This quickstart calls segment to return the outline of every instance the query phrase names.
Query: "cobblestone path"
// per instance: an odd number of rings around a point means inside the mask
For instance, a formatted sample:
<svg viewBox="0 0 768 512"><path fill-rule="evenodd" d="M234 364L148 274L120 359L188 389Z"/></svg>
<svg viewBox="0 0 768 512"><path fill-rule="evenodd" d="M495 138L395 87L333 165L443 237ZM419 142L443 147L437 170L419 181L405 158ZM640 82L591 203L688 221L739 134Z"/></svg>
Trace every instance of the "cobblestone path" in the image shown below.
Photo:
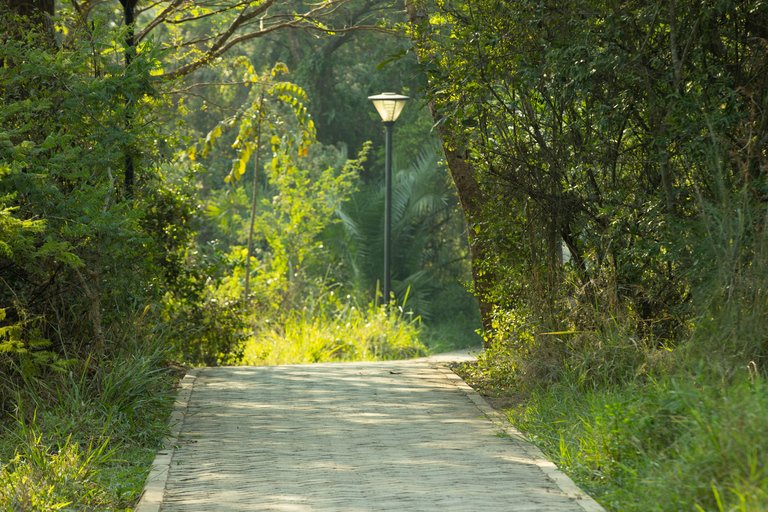
<svg viewBox="0 0 768 512"><path fill-rule="evenodd" d="M138 511L340 511L599 511L603 509L581 491L536 449L492 417L488 405L440 362L425 360L372 363L348 363L261 367L227 367L198 369L187 376L177 407L184 417L174 449L159 454Z"/></svg>

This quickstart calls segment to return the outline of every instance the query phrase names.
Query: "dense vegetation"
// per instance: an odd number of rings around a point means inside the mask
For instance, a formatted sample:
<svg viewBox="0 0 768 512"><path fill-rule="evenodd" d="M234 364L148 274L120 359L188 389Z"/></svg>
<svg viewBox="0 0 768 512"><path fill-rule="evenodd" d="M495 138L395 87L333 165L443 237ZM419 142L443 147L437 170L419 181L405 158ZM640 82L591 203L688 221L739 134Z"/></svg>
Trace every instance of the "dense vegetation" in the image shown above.
<svg viewBox="0 0 768 512"><path fill-rule="evenodd" d="M768 36L768 6L763 2L631 2L489 2L410 3L408 13L416 49L430 80L426 93L473 236L473 263L483 308L487 351L475 369L464 369L468 378L490 390L523 394L523 404L509 415L611 510L763 510L768 506L767 449L761 430L766 419L764 375L768 369L767 195L768 77L765 49Z"/></svg>
<svg viewBox="0 0 768 512"><path fill-rule="evenodd" d="M610 510L765 510L768 506L765 375L768 370L768 280L766 140L768 133L768 5L761 1L556 2L487 0L395 3L337 0L311 6L288 0L242 4L223 1L141 3L134 2L13 2L0 6L5 33L0 36L0 403L2 414L0 505L11 510L75 508L124 509L136 502L152 451L162 440L176 365L261 364L400 358L478 343L480 323L486 350L476 365L459 370L478 390L516 398L508 416ZM380 120L366 98L387 89L414 96L397 125L394 212L393 301L386 307L380 294L383 151Z"/></svg>

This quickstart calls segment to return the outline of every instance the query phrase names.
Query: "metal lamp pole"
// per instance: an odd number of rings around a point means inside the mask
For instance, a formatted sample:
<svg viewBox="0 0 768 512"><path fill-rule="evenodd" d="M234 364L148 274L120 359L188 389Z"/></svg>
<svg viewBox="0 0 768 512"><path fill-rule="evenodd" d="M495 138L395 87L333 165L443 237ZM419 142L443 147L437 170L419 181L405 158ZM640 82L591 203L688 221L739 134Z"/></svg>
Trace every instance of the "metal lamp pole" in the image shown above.
<svg viewBox="0 0 768 512"><path fill-rule="evenodd" d="M369 96L369 100L373 101L374 105L381 116L385 129L385 204L384 227L384 281L383 285L384 303L388 303L390 299L391 257L391 220L392 198L392 134L394 124L409 97L390 93L383 93L376 96Z"/></svg>
<svg viewBox="0 0 768 512"><path fill-rule="evenodd" d="M391 221L392 199L392 136L394 121L387 121L383 123L385 127L385 205L384 228L384 281L383 285L384 303L387 304L390 298L391 258Z"/></svg>

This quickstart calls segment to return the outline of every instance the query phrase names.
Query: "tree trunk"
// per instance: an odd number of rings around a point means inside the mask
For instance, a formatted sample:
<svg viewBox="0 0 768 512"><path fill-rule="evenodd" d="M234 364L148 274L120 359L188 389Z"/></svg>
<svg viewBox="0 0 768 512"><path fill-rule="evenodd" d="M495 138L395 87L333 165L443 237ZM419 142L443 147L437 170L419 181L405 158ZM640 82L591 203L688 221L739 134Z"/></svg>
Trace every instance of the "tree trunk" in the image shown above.
<svg viewBox="0 0 768 512"><path fill-rule="evenodd" d="M473 167L464 150L455 144L455 140L462 137L460 129L455 129L451 119L443 121L434 101L430 100L428 105L445 154L447 164L463 211L466 219L475 292L478 302L481 315L485 346L490 343L493 332L492 322L493 302L491 293L496 281L495 273L489 269L486 263L490 250L482 234L484 217L482 209L487 200L475 177ZM430 44L421 34L429 20L425 2L421 0L406 0L406 10L408 21L413 31L414 44L418 51L419 61L430 60ZM427 84L427 93L431 88L433 84Z"/></svg>
<svg viewBox="0 0 768 512"><path fill-rule="evenodd" d="M244 302L248 306L250 291L250 263L253 252L253 244L255 220L257 210L258 192L258 184L260 160L260 153L262 130L262 124L265 95L265 89L263 85L260 93L258 117L259 115L256 143L256 155L254 167L253 201L252 199L250 222L248 236L248 242L245 277Z"/></svg>
<svg viewBox="0 0 768 512"><path fill-rule="evenodd" d="M138 0L120 0L124 13L124 24L128 29L125 45L125 67L128 68L135 57L136 48L135 37L135 7ZM133 190L135 170L132 149L128 144L124 149L125 170L124 177L124 182L126 197L130 199L133 195ZM126 98L126 110L125 117L126 131L131 131L133 124L132 102Z"/></svg>

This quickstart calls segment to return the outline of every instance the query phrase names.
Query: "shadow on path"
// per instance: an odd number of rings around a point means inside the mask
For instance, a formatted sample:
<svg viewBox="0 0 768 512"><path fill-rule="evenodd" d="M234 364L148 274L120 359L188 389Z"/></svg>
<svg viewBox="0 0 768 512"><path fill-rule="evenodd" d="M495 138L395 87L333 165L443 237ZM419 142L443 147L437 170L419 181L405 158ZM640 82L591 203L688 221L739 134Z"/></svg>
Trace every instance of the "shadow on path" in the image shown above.
<svg viewBox="0 0 768 512"><path fill-rule="evenodd" d="M537 511L574 511L593 510L567 494L540 467L526 442L506 436L504 429L488 419L457 382L464 383L432 359L396 362L323 364L284 366L204 368L198 371L165 488L161 511L240 511L263 510L300 511L461 511L484 510Z"/></svg>

